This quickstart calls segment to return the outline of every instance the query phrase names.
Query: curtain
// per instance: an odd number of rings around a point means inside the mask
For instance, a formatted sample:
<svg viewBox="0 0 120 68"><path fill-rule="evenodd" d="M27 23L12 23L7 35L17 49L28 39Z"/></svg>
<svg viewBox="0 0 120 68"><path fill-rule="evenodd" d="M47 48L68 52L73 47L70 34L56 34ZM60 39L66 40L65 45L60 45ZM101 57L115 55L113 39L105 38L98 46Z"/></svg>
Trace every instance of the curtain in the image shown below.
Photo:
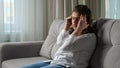
<svg viewBox="0 0 120 68"><path fill-rule="evenodd" d="M13 5L14 1L15 0L0 0L0 42L4 42L15 41L19 41L19 36L18 38L19 34L19 26L17 25L20 25L16 22L15 21L14 16L15 18L14 9L14 3Z"/></svg>
<svg viewBox="0 0 120 68"><path fill-rule="evenodd" d="M103 17L104 19L105 15L105 10L106 12L105 8L106 10L105 6L106 2L105 1L107 0L47 0L47 8L48 6L47 11L47 20L48 28L47 28L48 30L52 22L55 18L64 19L70 15L74 7L75 6L79 4L83 4L86 5L91 9L92 15L93 20L97 19L101 17Z"/></svg>
<svg viewBox="0 0 120 68"><path fill-rule="evenodd" d="M10 42L27 41L34 41L45 40L46 37L48 33L50 26L54 19L58 18L59 19L64 19L70 15L74 7L74 6L78 4L78 0L0 0L0 42Z"/></svg>
<svg viewBox="0 0 120 68"><path fill-rule="evenodd" d="M45 39L48 33L50 26L52 23L54 19L63 19L63 20L70 15L74 6L78 4L78 0L43 0L46 1L46 7L45 5L46 9L45 7L46 12L46 16L45 14L46 19L43 21L47 22L43 24L47 27L43 29L47 29L43 32L47 34L44 34L44 39Z"/></svg>
<svg viewBox="0 0 120 68"><path fill-rule="evenodd" d="M106 5L105 9L106 7L106 16L107 18L120 19L120 0L106 0L105 4L106 3L105 7Z"/></svg>
<svg viewBox="0 0 120 68"><path fill-rule="evenodd" d="M86 4L86 0L78 0L78 3L81 4L85 5Z"/></svg>
<svg viewBox="0 0 120 68"><path fill-rule="evenodd" d="M3 5L3 0L0 0L0 11L1 9L0 14L0 41L3 42L4 40L4 36L3 38L4 32L4 28L3 30L4 26L2 25L4 25L3 21L4 23L4 18Z"/></svg>
<svg viewBox="0 0 120 68"><path fill-rule="evenodd" d="M0 42L10 42L25 41L36 41L43 40L45 32L44 34L45 27L46 27L44 23L45 21L44 22L45 16L44 18L45 12L44 5L45 5L47 4L43 1L45 0L0 0Z"/></svg>
<svg viewBox="0 0 120 68"><path fill-rule="evenodd" d="M78 0L46 0L47 4L46 8L47 7L46 11L47 9L47 13L46 17L47 15L47 20L48 28L47 28L48 30L53 20L57 18L58 19L63 19L63 20L70 15L75 5L76 6L78 4ZM48 31L47 30L47 32L48 32Z"/></svg>
<svg viewBox="0 0 120 68"><path fill-rule="evenodd" d="M92 17L94 20L100 18L101 17L105 17L105 0L85 0L85 4L90 8L92 13Z"/></svg>
<svg viewBox="0 0 120 68"><path fill-rule="evenodd" d="M15 7L16 11L16 21L19 22L20 26L20 41L38 41L43 39L43 14L44 16L43 11L43 0L17 0L15 1L16 9Z"/></svg>
<svg viewBox="0 0 120 68"><path fill-rule="evenodd" d="M71 15L72 11L75 5L76 6L78 4L78 0L56 0L56 18L64 19L70 15Z"/></svg>
<svg viewBox="0 0 120 68"><path fill-rule="evenodd" d="M93 19L96 19L101 17L110 18L116 19L120 19L120 0L86 0L85 4L86 2L86 6L87 4L88 6L92 11L93 15Z"/></svg>

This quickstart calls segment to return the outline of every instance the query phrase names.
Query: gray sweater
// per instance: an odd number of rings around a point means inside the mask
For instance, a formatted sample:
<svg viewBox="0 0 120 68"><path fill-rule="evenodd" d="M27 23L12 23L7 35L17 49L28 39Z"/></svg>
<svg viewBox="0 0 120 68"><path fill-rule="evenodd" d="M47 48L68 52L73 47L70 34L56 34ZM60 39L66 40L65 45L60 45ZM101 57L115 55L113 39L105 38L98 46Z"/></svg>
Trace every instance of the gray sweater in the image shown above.
<svg viewBox="0 0 120 68"><path fill-rule="evenodd" d="M82 34L84 35L78 36L71 35L67 32L69 31L62 30L57 39L57 45L61 46L60 47L57 51L55 55L55 58L54 58L52 62L51 60L51 64L59 64L67 67L76 68L86 68L88 65L89 60L95 48L96 40L96 36L92 33Z"/></svg>

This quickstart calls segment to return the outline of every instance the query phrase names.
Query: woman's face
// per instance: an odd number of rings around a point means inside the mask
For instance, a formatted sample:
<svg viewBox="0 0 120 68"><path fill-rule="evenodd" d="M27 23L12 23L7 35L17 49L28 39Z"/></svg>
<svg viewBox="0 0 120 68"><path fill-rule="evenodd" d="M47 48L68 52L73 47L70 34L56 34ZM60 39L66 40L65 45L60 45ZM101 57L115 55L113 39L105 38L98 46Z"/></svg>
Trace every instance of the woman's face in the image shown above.
<svg viewBox="0 0 120 68"><path fill-rule="evenodd" d="M76 29L78 22L80 18L80 14L77 12L72 12L72 16L71 14L72 18L72 25L73 29Z"/></svg>

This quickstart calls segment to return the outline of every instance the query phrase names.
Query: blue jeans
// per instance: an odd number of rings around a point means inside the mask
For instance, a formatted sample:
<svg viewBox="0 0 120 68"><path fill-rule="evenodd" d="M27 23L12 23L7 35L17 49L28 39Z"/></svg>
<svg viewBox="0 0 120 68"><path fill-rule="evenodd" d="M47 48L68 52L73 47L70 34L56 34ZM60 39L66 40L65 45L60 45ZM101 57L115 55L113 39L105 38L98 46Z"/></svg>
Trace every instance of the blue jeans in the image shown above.
<svg viewBox="0 0 120 68"><path fill-rule="evenodd" d="M61 65L55 64L50 64L50 62L39 62L31 64L21 67L24 68L64 68L66 67Z"/></svg>

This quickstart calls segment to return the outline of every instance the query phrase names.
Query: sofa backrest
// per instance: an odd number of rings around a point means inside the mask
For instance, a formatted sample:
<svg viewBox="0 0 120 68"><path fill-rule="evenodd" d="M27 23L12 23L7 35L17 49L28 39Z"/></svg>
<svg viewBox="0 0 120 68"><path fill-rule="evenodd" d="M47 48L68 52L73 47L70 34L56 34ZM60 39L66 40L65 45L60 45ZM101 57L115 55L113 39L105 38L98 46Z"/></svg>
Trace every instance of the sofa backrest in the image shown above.
<svg viewBox="0 0 120 68"><path fill-rule="evenodd" d="M96 30L95 29L96 33L95 31L97 38L97 40L96 49L94 53L92 58L91 59L90 65L89 68L120 68L120 20L114 19L108 19L103 18L96 20L93 25L93 26Z"/></svg>
<svg viewBox="0 0 120 68"><path fill-rule="evenodd" d="M50 59L54 58L54 57L56 50L60 47L56 45L57 37L62 29L63 29L64 25L64 20L56 19L55 19L51 25L50 28L49 32L45 41L43 45L42 46L42 47L40 51L40 55L46 57L46 58L50 58Z"/></svg>

